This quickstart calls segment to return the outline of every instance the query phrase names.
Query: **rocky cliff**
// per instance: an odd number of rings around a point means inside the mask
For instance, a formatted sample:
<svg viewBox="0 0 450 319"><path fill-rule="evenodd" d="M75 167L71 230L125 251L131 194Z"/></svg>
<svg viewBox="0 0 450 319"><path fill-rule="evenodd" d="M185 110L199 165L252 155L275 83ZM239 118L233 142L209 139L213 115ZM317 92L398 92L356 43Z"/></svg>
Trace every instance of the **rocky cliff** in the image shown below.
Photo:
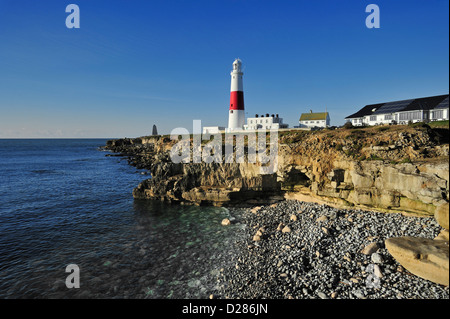
<svg viewBox="0 0 450 319"><path fill-rule="evenodd" d="M403 126L362 128L358 129L337 130L332 132L323 131L313 134L307 134L297 142L298 137L287 135L280 147L280 168L279 173L284 189L291 192L291 196L305 195L340 205L358 205L363 207L405 211L433 215L437 206L449 200L449 156L448 130L433 130L427 125L413 127Z"/></svg>
<svg viewBox="0 0 450 319"><path fill-rule="evenodd" d="M313 132L296 130L279 132L278 169L276 173L264 175L260 174L260 164L242 163L173 163L170 157L170 150L175 143L165 136L110 140L105 148L128 157L132 165L149 170L152 177L139 184L133 192L135 198L157 199L173 202L220 205L249 203L253 204L262 201L275 201L285 197L322 201L341 206L359 206L391 211L404 211L432 215L440 204L448 202L449 196L449 151L448 128L434 129L426 125L398 126L325 130Z"/></svg>
<svg viewBox="0 0 450 319"><path fill-rule="evenodd" d="M260 165L248 163L175 163L171 160L170 151L175 142L166 137L145 137L134 139L122 139L108 141L106 148L113 151L129 157L130 164L142 169L148 169L152 177L140 183L133 191L133 197L140 199L156 199L169 202L203 204L220 206L224 205L266 202L272 202L282 199L281 183L277 181L277 174L260 175Z"/></svg>

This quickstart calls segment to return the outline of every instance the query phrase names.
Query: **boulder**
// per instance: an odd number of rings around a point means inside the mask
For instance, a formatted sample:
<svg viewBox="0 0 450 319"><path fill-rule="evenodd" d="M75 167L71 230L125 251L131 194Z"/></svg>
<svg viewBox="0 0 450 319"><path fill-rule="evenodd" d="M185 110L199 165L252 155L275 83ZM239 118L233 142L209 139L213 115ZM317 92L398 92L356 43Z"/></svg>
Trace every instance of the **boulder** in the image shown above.
<svg viewBox="0 0 450 319"><path fill-rule="evenodd" d="M444 241L434 240L426 238L419 238L406 236L404 237L390 238L385 241L385 245L391 255L406 269L415 275L439 284L449 286L449 249L448 242Z"/></svg>
<svg viewBox="0 0 450 319"><path fill-rule="evenodd" d="M221 225L226 226L230 225L231 223L231 221L227 218L226 218L222 220Z"/></svg>
<svg viewBox="0 0 450 319"><path fill-rule="evenodd" d="M449 203L446 203L439 205L436 209L434 216L439 225L445 229L449 230Z"/></svg>

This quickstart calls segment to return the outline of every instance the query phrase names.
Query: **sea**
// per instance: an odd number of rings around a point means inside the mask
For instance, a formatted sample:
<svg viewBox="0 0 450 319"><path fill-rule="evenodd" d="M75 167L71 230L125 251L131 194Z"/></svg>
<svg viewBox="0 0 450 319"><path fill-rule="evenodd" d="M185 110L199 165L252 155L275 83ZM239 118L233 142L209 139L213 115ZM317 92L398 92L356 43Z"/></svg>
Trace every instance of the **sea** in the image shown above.
<svg viewBox="0 0 450 319"><path fill-rule="evenodd" d="M127 299L172 299L207 298L217 287L217 277L230 262L235 251L235 244L242 226L238 223L227 226L221 226L222 219L237 217L226 208L179 205L147 200L134 200L131 191L144 179L151 178L146 171L137 169L129 164L126 158L116 156L102 149L107 139L0 139L0 298L25 299L120 298Z"/></svg>

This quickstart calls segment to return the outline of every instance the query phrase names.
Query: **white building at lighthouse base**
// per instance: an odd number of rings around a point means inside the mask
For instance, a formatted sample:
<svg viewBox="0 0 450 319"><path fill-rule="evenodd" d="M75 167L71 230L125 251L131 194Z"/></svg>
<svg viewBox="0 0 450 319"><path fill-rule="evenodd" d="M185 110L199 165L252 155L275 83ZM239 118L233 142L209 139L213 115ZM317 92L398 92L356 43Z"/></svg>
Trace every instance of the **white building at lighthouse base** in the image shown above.
<svg viewBox="0 0 450 319"><path fill-rule="evenodd" d="M224 131L225 131L225 127L215 126L212 126L208 127L203 127L202 130L202 134L215 134L220 133Z"/></svg>
<svg viewBox="0 0 450 319"><path fill-rule="evenodd" d="M255 115L255 117L251 118L247 118L247 124L243 126L243 129L247 131L250 130L254 130L263 129L267 130L276 129L281 129L288 128L288 124L283 123L283 118L279 117L278 113L277 115L271 114L273 115L266 114L266 116L262 115L261 116Z"/></svg>

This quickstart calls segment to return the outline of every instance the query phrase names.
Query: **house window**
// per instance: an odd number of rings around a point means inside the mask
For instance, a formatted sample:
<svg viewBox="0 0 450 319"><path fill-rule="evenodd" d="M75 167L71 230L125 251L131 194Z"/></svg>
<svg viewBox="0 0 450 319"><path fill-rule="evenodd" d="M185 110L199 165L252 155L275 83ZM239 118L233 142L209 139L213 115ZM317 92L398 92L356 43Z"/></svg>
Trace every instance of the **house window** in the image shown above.
<svg viewBox="0 0 450 319"><path fill-rule="evenodd" d="M443 118L443 110L436 110L431 112L432 117L430 118L435 119L439 119Z"/></svg>
<svg viewBox="0 0 450 319"><path fill-rule="evenodd" d="M392 120L393 116L392 118L392 114L387 114L384 116L384 120Z"/></svg>
<svg viewBox="0 0 450 319"><path fill-rule="evenodd" d="M377 119L377 117L375 116L370 116L370 121L376 121Z"/></svg>
<svg viewBox="0 0 450 319"><path fill-rule="evenodd" d="M421 119L421 113L420 111L417 111L413 112L404 112L400 113L399 118L400 121L419 120Z"/></svg>

